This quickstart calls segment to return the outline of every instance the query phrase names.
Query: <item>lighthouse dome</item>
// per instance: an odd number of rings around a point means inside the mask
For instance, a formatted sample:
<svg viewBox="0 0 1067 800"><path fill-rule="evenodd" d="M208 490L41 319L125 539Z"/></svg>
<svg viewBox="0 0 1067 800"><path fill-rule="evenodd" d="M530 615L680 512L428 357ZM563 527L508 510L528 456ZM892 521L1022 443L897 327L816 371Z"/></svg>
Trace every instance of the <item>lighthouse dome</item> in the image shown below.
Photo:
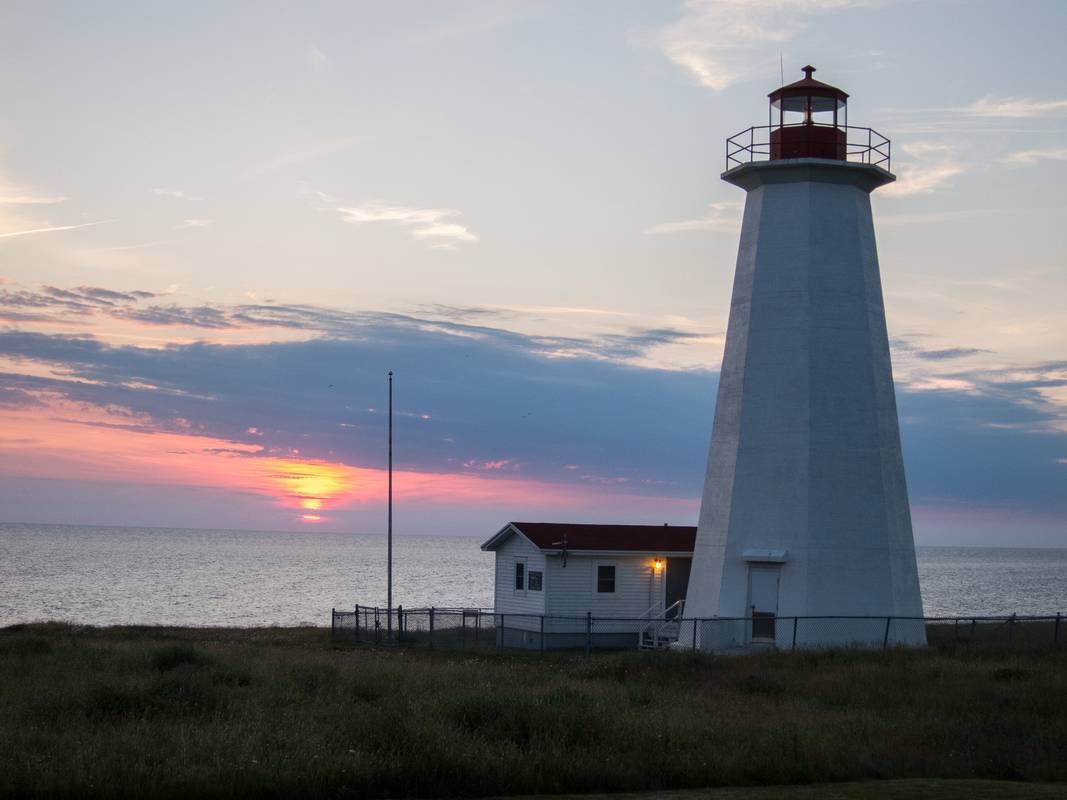
<svg viewBox="0 0 1067 800"><path fill-rule="evenodd" d="M779 88L769 94L772 107L786 111L804 112L809 105L812 112L831 111L845 106L849 95L841 89L814 79L811 74L816 71L815 67L808 65L801 69L805 74L804 78Z"/></svg>

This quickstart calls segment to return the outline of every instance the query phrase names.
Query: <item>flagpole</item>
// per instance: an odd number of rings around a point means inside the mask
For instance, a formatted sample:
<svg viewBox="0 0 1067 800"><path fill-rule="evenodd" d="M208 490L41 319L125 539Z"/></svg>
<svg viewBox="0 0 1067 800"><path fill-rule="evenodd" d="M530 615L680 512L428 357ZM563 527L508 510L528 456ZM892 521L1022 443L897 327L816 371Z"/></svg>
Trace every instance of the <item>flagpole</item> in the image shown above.
<svg viewBox="0 0 1067 800"><path fill-rule="evenodd" d="M388 470L387 525L387 619L389 639L392 640L392 591L393 537L393 373L391 369L388 373Z"/></svg>

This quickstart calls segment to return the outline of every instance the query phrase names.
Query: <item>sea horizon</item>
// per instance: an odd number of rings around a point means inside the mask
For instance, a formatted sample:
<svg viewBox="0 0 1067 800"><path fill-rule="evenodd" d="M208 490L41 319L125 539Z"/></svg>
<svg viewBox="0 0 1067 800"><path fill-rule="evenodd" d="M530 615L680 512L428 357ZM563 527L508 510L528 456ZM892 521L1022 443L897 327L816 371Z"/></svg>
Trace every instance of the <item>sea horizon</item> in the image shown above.
<svg viewBox="0 0 1067 800"><path fill-rule="evenodd" d="M281 528L265 528L174 526L159 525L147 526L99 523L61 523L30 521L0 521L0 529L6 526L40 526L74 528L169 531L258 533L267 534L379 536L384 539L389 534L385 532L345 530L341 531L324 528L310 528L305 525L289 529ZM1042 545L997 545L961 543L957 544L927 543L916 541L915 549L950 549L959 548L985 550L1032 550L1067 551L1067 547ZM476 534L393 530L394 537L405 537L478 538ZM583 523L584 524L629 524L623 522ZM486 534L485 539L490 538L499 528ZM544 519L537 522L556 522L556 520Z"/></svg>
<svg viewBox="0 0 1067 800"><path fill-rule="evenodd" d="M0 523L0 626L46 620L93 625L168 625L193 627L327 626L331 608L350 608L356 604L385 606L386 534L314 530L284 531L26 523ZM1044 615L1067 611L1067 548L918 545L916 551L926 617ZM494 555L479 548L492 532L475 535L394 533L394 602L407 607L493 607Z"/></svg>

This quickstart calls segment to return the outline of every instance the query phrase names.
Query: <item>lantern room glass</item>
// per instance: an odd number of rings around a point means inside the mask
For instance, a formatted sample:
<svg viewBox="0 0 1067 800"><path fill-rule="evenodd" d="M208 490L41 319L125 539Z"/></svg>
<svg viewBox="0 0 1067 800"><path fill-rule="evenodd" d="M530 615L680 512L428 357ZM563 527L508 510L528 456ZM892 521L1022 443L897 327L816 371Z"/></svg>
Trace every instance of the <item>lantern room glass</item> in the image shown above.
<svg viewBox="0 0 1067 800"><path fill-rule="evenodd" d="M847 101L833 96L811 95L783 97L770 101L768 124L772 127L782 127L793 125L811 124L830 127L847 127Z"/></svg>

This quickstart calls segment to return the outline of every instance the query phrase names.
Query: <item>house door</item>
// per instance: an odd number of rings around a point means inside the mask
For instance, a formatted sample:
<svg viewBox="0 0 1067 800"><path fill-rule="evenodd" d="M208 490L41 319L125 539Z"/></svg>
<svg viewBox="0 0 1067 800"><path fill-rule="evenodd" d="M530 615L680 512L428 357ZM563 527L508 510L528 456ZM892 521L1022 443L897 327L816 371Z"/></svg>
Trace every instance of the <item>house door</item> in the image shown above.
<svg viewBox="0 0 1067 800"><path fill-rule="evenodd" d="M680 608L671 608L677 602L686 598L692 560L691 558L668 558L666 564L665 603L665 607L670 610L666 615L668 619L672 619L679 615Z"/></svg>
<svg viewBox="0 0 1067 800"><path fill-rule="evenodd" d="M779 574L780 570L776 567L757 567L753 566L749 568L748 606L751 618L751 639L756 640L773 640L775 636L775 620L778 608Z"/></svg>

